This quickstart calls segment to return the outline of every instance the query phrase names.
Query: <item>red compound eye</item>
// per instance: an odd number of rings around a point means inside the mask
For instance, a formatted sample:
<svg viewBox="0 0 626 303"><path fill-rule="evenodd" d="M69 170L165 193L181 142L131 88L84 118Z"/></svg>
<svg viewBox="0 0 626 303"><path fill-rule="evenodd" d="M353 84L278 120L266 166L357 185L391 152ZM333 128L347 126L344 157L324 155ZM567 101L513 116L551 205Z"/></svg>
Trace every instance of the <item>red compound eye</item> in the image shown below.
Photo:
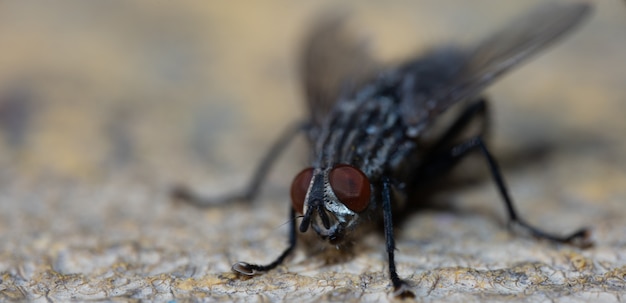
<svg viewBox="0 0 626 303"><path fill-rule="evenodd" d="M313 168L307 168L302 171L296 175L291 186L291 195L292 205L295 211L303 215L303 207L306 196L313 174Z"/></svg>
<svg viewBox="0 0 626 303"><path fill-rule="evenodd" d="M329 173L329 182L336 196L346 207L355 212L360 212L365 210L369 204L370 198L370 184L366 175L360 170L352 166L344 164L335 166Z"/></svg>

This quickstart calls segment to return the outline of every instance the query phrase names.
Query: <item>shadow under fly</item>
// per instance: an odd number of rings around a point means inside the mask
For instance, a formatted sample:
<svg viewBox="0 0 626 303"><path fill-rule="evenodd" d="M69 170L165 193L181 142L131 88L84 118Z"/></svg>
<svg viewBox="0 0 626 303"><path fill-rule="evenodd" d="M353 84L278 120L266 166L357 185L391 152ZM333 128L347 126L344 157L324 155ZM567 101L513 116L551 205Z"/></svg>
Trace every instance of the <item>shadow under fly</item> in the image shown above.
<svg viewBox="0 0 626 303"><path fill-rule="evenodd" d="M471 124L485 121L488 101L480 95L485 88L501 76L570 32L589 15L591 8L588 4L551 4L541 5L471 48L450 47L438 48L393 68L385 68L376 63L360 44L343 29L340 18L328 18L315 26L306 40L301 64L309 114L308 119L291 127L281 135L260 164L247 188L240 193L216 200L205 199L182 187L174 189L174 196L200 206L214 205L231 201L250 201L255 198L268 172L286 146L300 133L306 134L311 150L310 166L296 175L291 186L288 246L272 263L262 265L240 262L231 266L234 272L244 275L253 275L271 270L283 262L296 248L297 233L312 229L322 241L338 247L349 241L354 241L353 235L369 222L383 222L389 273L396 297L414 297L408 283L398 276L394 259L395 249L392 215L416 202L407 199L413 191L430 180L444 174L467 155L475 152L483 156L507 210L510 223L536 237L584 247L590 245L588 229L582 229L566 236L549 233L529 224L517 213L497 163L482 138L484 128L469 136L462 136ZM451 106L460 109L455 119L433 140L426 140L427 133ZM298 226L296 218L301 218Z"/></svg>

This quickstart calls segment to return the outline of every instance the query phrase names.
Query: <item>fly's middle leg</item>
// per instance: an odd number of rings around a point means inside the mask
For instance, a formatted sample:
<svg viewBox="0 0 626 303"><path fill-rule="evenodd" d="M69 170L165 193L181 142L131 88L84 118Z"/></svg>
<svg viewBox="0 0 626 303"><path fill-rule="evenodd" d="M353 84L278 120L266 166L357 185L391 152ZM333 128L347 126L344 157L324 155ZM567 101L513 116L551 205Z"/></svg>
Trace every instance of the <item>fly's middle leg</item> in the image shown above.
<svg viewBox="0 0 626 303"><path fill-rule="evenodd" d="M290 125L271 147L258 166L248 185L242 191L230 194L222 197L210 198L203 197L188 188L184 186L176 186L171 190L171 195L174 199L181 200L198 207L208 207L236 202L250 202L255 199L268 174L278 158L298 134L308 129L308 123L297 123L294 125Z"/></svg>
<svg viewBox="0 0 626 303"><path fill-rule="evenodd" d="M566 243L582 247L586 247L591 245L589 238L590 231L584 228L565 236L557 235L544 231L528 223L519 216L508 190L498 164L494 157L491 154L482 138L482 134L476 135L467 139L460 143L451 143L464 129L469 123L478 118L485 119L487 111L486 100L480 99L468 107L444 134L441 138L434 146L433 152L427 158L417 177L417 183L431 178L436 177L443 173L448 171L458 163L461 159L475 151L480 151L487 163L491 174L502 199L505 204L511 225L516 225L526 230L535 237L547 239L556 242ZM487 124L484 122L482 131L484 132Z"/></svg>
<svg viewBox="0 0 626 303"><path fill-rule="evenodd" d="M570 244L582 247L587 247L592 245L589 239L590 231L584 228L565 236L557 235L544 231L528 223L518 215L503 178L500 172L500 169L496 161L488 150L485 144L480 136L477 136L450 149L449 157L458 159L469 153L478 149L486 159L489 169L508 212L510 223L513 225L517 224L520 227L526 230L536 237L546 239L551 241Z"/></svg>

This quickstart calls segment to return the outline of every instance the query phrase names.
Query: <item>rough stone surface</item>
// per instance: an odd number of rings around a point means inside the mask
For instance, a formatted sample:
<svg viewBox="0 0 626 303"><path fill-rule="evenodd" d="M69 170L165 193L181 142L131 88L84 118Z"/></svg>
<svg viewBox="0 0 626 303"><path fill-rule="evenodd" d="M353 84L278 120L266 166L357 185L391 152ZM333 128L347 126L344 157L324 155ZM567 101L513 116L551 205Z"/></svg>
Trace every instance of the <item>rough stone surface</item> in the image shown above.
<svg viewBox="0 0 626 303"><path fill-rule="evenodd" d="M272 173L260 197L252 206L232 205L201 210L169 200L170 185L183 183L211 197L241 188L276 135L304 115L295 62L301 38L317 14L338 7L330 1L300 2L282 0L257 2L177 2L78 1L48 2L13 1L0 3L0 188L0 301L109 301L146 300L267 302L272 301L330 302L391 301L382 233L366 234L351 253L329 257L314 250L299 249L293 259L265 275L242 280L230 272L230 264L240 260L264 262L271 260L284 248L288 205L288 185L305 163L306 147L301 140L292 146ZM408 279L420 302L624 302L626 282L626 121L626 38L626 4L619 1L601 1L589 23L562 43L490 88L493 114L492 145L521 214L533 223L553 232L568 232L585 225L593 228L594 247L584 250L537 240L507 231L503 206L489 178L480 178L467 186L448 188L435 198L444 206L412 215L397 231L397 262L400 275ZM362 1L342 2L371 38L371 48L380 58L402 58L436 42L458 39L465 41L490 31L533 4L528 1L429 1ZM466 169L484 170L481 158L468 159Z"/></svg>

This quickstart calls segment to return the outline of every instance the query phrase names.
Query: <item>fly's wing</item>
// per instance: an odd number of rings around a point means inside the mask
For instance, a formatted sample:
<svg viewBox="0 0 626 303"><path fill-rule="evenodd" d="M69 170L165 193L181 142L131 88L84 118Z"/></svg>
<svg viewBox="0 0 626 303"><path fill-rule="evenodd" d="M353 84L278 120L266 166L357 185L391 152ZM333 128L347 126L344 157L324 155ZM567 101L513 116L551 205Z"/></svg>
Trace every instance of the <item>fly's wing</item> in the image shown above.
<svg viewBox="0 0 626 303"><path fill-rule="evenodd" d="M349 29L342 15L332 14L317 23L305 40L303 52L301 59L301 73L303 78L305 94L310 115L310 119L314 126L319 126L337 101L343 96L348 94L366 82L378 67L368 52L363 39L357 39Z"/></svg>
<svg viewBox="0 0 626 303"><path fill-rule="evenodd" d="M404 120L409 126L408 134L412 136L418 136L431 120L450 106L460 101L475 98L489 85L499 77L512 68L528 59L569 32L585 18L591 11L590 5L581 3L574 3L562 4L551 3L542 5L485 40L476 47L465 52L453 54L449 57L454 60L464 62L456 69L449 68L442 82L426 91L420 90L417 81L411 81L411 76L407 74L401 85L402 99L400 104Z"/></svg>

